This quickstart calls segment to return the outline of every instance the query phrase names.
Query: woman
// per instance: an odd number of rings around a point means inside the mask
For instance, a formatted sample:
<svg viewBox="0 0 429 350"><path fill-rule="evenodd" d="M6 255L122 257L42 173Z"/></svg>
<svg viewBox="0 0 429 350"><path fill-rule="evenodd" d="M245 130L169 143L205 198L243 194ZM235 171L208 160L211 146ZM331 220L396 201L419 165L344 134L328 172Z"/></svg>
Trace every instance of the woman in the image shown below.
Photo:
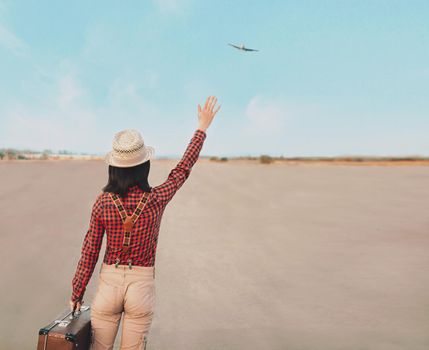
<svg viewBox="0 0 429 350"><path fill-rule="evenodd" d="M92 209L90 224L82 246L81 256L72 283L73 290L70 302L70 309L80 312L83 296L97 262L104 232L106 232L107 240L106 250L100 271L98 288L91 307L92 350L112 349L123 312L123 322L120 349L140 349L145 348L154 313L155 299L155 258L158 236L162 215L167 204L189 176L193 165L197 160L206 136L206 131L220 107L215 108L217 100L213 95L207 98L203 108L198 104L198 118L199 124L181 160L169 174L167 180L159 186L150 187L148 183L150 160L154 154L154 148L145 145L139 132L135 130L123 130L116 134L113 143L113 150L106 155L106 161L109 166L109 180L102 193L98 195Z"/></svg>

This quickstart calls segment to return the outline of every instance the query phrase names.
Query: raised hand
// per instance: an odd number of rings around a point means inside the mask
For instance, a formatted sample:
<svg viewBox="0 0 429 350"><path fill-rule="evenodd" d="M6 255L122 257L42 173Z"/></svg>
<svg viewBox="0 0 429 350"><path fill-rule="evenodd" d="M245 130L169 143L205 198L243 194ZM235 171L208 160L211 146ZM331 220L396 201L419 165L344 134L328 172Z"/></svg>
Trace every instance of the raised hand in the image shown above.
<svg viewBox="0 0 429 350"><path fill-rule="evenodd" d="M204 131L208 128L217 112L218 112L220 108L220 104L215 108L217 100L218 99L214 96L209 96L207 99L203 109L198 103L198 113L199 125L198 129L200 129Z"/></svg>

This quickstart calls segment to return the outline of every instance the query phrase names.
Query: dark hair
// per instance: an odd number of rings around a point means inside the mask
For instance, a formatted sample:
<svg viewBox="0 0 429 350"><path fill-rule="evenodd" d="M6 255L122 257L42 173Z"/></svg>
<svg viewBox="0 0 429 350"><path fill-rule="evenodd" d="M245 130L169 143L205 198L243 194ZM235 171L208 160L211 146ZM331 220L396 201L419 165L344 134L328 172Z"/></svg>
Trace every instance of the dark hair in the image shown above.
<svg viewBox="0 0 429 350"><path fill-rule="evenodd" d="M125 197L127 195L129 188L138 185L139 188L146 192L150 192L151 188L148 182L148 178L150 167L150 160L147 161L136 166L123 168L109 165L108 172L109 177L107 185L102 188L103 192L112 192L117 194L121 197Z"/></svg>

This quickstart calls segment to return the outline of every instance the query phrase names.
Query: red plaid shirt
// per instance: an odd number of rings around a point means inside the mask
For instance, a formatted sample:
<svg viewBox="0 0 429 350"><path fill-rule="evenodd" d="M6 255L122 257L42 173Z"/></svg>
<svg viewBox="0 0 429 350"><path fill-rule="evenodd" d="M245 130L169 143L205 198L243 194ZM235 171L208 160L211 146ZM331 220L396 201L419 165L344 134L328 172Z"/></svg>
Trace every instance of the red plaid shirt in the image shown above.
<svg viewBox="0 0 429 350"><path fill-rule="evenodd" d="M120 265L128 265L128 259L132 258L132 264L139 266L154 266L159 230L164 209L177 191L189 176L193 165L197 161L207 133L197 128L182 158L176 166L169 174L167 180L160 185L152 188L146 205L134 225L129 251L121 255ZM82 300L85 291L98 259L103 237L106 231L107 243L103 262L112 265L121 253L123 238L123 224L118 211L115 205L107 192L99 194L93 206L88 230L84 239L80 259L72 283L72 301ZM130 188L126 198L121 199L128 215L132 214L142 196L143 192L137 185Z"/></svg>

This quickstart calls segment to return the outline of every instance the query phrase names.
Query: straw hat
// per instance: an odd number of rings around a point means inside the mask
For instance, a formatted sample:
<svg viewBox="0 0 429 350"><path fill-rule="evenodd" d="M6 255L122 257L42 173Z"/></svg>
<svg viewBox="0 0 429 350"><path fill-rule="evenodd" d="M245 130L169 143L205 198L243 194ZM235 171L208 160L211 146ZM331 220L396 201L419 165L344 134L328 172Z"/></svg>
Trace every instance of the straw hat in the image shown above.
<svg viewBox="0 0 429 350"><path fill-rule="evenodd" d="M127 129L117 132L115 135L112 144L112 151L106 154L105 158L105 162L110 165L118 167L130 167L138 165L145 162L150 159L154 158L155 151L153 147L145 145L141 135L136 129Z"/></svg>

